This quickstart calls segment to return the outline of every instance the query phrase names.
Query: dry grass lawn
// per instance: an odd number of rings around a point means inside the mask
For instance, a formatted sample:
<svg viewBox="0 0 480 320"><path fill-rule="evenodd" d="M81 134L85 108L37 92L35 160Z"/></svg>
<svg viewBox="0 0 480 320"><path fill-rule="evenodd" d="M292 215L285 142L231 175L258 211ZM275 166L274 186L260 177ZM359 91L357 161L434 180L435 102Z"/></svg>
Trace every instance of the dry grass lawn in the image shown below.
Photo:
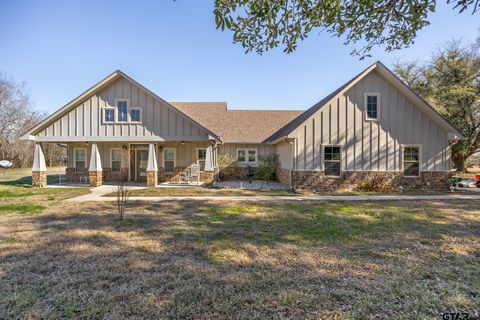
<svg viewBox="0 0 480 320"><path fill-rule="evenodd" d="M450 190L410 190L402 193L396 192L387 193L373 192L349 191L344 190L328 191L319 191L315 192L310 190L297 190L297 193L292 194L285 190L258 190L236 189L223 189L196 187L189 187L171 188L160 187L156 188L137 189L131 191L131 196L153 196L157 197L180 196L186 196L190 197L201 196L211 196L215 197L234 196L311 196L321 196L325 195L332 196L345 196L358 195L362 196L375 195L391 195L395 194L400 195L435 195L450 194ZM455 192L459 193L468 193L469 189L462 189ZM116 195L113 193L104 195L108 197Z"/></svg>
<svg viewBox="0 0 480 320"><path fill-rule="evenodd" d="M446 201L429 202L341 203L237 203L201 202L129 203L125 221L117 220L113 203L88 203L80 204L44 200L41 212L0 211L0 318L89 318L267 319L291 318L298 319L423 319L438 318L446 311L468 311L471 316L480 314L480 212L477 203ZM2 206L13 200L1 199Z"/></svg>

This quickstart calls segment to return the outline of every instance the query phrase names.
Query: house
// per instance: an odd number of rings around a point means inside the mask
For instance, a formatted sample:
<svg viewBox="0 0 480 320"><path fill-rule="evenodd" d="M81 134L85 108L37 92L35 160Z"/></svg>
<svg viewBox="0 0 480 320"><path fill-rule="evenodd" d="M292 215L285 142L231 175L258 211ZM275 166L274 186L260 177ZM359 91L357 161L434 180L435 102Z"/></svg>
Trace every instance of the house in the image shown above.
<svg viewBox="0 0 480 320"><path fill-rule="evenodd" d="M42 143L57 143L67 148L67 179L71 181L89 181L92 186L98 186L104 181L126 180L131 181L145 181L147 186L154 187L158 182L197 179L206 183L212 182L218 174L217 161L220 155L229 155L237 159L241 167L253 167L258 165L260 156L276 153L281 161L277 174L279 182L300 187L322 189L357 184L367 180L389 177L389 182L410 185L422 183L431 186L440 186L448 182L451 145L464 136L381 63L376 62L306 111L264 110L229 110L224 102L167 102L122 72L116 71L73 100L30 130L23 137L36 142L32 179L32 185L45 186L46 180Z"/></svg>

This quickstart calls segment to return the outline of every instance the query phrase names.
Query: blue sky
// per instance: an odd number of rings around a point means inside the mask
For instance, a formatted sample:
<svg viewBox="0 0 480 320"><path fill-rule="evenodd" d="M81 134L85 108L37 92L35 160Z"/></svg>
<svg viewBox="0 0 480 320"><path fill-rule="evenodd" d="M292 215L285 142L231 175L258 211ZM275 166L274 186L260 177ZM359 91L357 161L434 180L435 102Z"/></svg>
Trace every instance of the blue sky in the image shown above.
<svg viewBox="0 0 480 320"><path fill-rule="evenodd" d="M431 24L420 32L415 45L410 48L388 53L375 48L372 58L360 61L349 53L353 47L343 45L341 39L332 38L327 34L312 34L293 54L287 55L280 49L262 55L244 54L243 48L232 43L232 34L214 29L213 1L184 0L138 1L109 0L101 1L37 1L3 0L0 5L0 70L20 81L27 81L30 95L38 110L51 113L115 70L120 69L168 101L228 101L230 109L306 109L374 61L380 60L390 67L397 60L428 59L439 45L453 38L462 38L466 41L473 41L478 35L480 12L473 16L469 12L460 15L443 1L438 1L437 12L430 17Z"/></svg>

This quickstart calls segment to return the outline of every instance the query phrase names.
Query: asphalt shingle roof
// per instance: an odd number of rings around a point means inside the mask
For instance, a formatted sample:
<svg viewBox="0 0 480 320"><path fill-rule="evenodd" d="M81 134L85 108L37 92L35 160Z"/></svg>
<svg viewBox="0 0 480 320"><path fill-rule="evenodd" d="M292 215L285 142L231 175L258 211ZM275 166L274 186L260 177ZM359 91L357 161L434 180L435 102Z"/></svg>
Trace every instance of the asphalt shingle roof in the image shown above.
<svg viewBox="0 0 480 320"><path fill-rule="evenodd" d="M169 102L175 107L186 114L193 119L216 134L222 139L224 143L260 143L301 114L303 110L228 110L226 102Z"/></svg>

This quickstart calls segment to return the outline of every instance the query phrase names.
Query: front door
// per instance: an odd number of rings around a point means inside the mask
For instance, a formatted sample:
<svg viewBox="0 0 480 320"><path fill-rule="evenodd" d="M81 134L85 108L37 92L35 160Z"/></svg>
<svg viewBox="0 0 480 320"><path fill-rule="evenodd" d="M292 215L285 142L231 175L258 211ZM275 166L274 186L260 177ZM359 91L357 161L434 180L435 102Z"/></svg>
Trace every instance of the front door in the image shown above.
<svg viewBox="0 0 480 320"><path fill-rule="evenodd" d="M137 180L135 181L146 181L147 174L146 169L147 169L148 157L148 150L137 150L137 173L136 171Z"/></svg>
<svg viewBox="0 0 480 320"><path fill-rule="evenodd" d="M130 181L146 181L146 177L147 175L146 171L148 162L148 145L131 145L130 156Z"/></svg>

